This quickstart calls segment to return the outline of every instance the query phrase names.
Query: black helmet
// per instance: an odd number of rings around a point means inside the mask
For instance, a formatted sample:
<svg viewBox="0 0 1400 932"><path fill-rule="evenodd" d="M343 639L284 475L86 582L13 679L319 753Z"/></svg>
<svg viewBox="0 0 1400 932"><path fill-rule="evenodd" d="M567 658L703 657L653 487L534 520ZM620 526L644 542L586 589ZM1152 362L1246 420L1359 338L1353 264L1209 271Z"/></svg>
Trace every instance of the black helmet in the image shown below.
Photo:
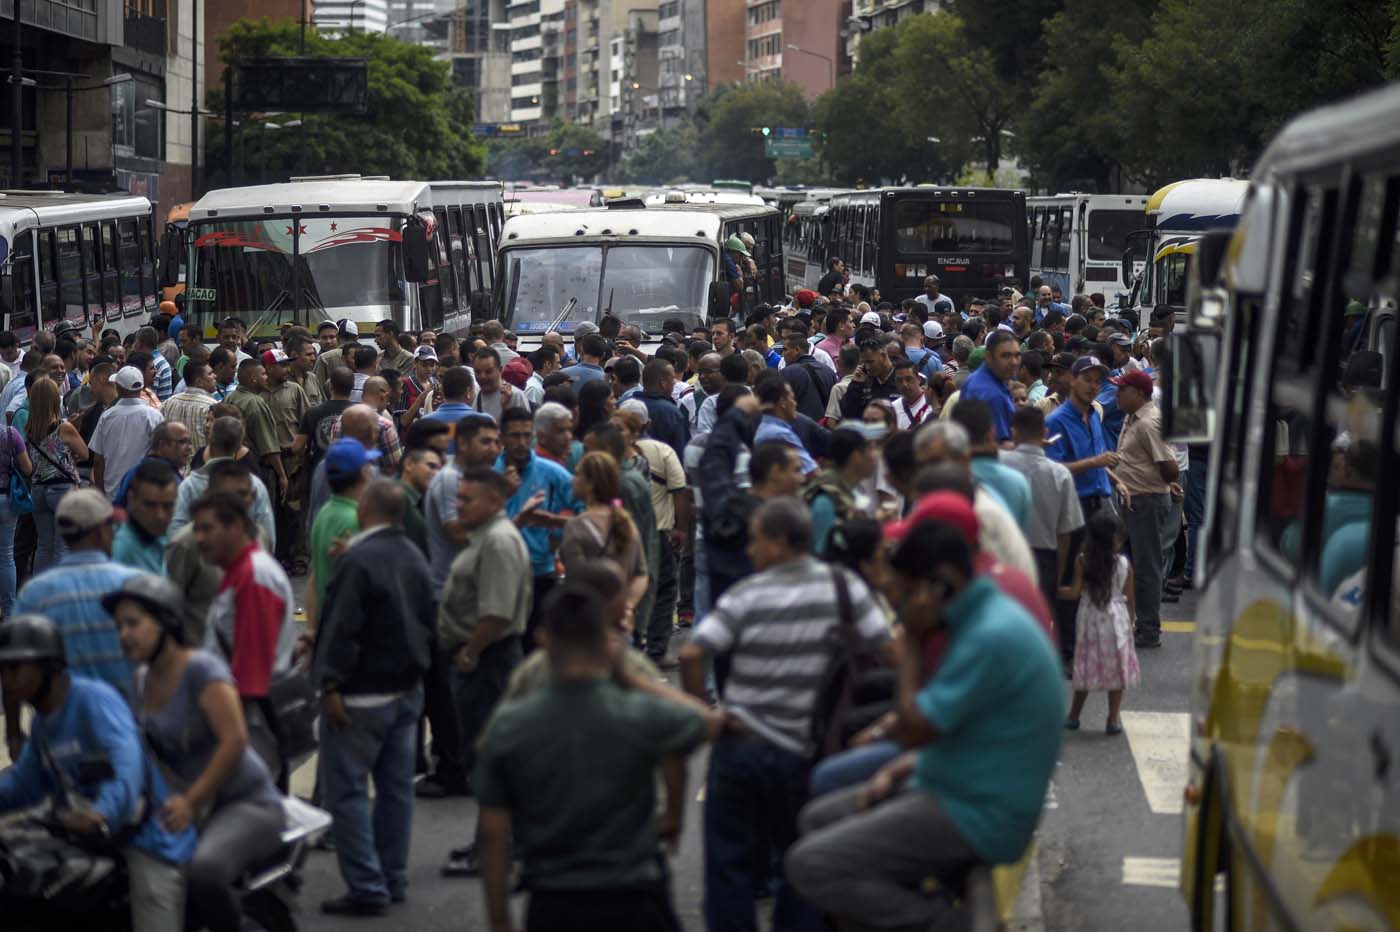
<svg viewBox="0 0 1400 932"><path fill-rule="evenodd" d="M65 320L58 323L53 329L52 333L55 338L59 338L69 334L81 335L83 331L82 327L74 322Z"/></svg>
<svg viewBox="0 0 1400 932"><path fill-rule="evenodd" d="M46 616L34 613L27 613L14 616L0 623L0 663L30 661L56 661L61 666L66 665L66 653L63 637L56 624Z"/></svg>
<svg viewBox="0 0 1400 932"><path fill-rule="evenodd" d="M102 607L110 614L114 614L116 604L129 598L141 604L144 609L152 615L163 630L170 633L178 634L184 629L189 613L187 602L181 590L167 578L146 573L139 573L125 580L120 589L105 594L101 600Z"/></svg>

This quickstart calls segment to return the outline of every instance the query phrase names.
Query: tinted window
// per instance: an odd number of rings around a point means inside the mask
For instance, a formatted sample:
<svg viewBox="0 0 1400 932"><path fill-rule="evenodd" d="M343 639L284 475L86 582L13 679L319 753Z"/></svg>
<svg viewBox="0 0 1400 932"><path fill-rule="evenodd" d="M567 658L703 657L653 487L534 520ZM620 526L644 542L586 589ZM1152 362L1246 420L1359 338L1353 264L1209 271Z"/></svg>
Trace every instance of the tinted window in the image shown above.
<svg viewBox="0 0 1400 932"><path fill-rule="evenodd" d="M1119 261L1127 247L1128 234L1145 227L1145 213L1137 210L1122 209L1118 210L1095 210L1088 214L1087 229L1087 259Z"/></svg>

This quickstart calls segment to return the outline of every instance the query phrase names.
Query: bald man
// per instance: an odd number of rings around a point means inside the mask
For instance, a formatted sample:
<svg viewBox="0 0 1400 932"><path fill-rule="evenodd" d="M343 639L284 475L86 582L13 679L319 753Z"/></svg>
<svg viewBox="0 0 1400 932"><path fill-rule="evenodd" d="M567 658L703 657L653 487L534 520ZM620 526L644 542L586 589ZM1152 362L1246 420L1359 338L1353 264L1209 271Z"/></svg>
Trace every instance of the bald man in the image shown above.
<svg viewBox="0 0 1400 932"><path fill-rule="evenodd" d="M331 442L345 438L356 440L367 450L378 449L381 427L380 415L366 404L354 404L345 410L331 432ZM308 505L308 519L314 522L315 515L330 498L330 490L326 475L324 457L312 475Z"/></svg>

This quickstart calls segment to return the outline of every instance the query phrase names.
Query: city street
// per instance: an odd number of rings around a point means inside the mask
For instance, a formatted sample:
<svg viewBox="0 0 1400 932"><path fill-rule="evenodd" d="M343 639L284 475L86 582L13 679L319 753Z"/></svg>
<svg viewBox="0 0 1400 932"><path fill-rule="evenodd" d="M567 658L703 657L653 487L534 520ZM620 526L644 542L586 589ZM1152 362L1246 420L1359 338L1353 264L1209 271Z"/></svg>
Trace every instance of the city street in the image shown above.
<svg viewBox="0 0 1400 932"><path fill-rule="evenodd" d="M1081 732L1067 733L1041 825L1034 866L1026 876L1014 927L1025 931L1133 928L1146 932L1172 932L1186 928L1186 910L1175 885L1180 846L1181 793L1186 771L1187 688L1191 654L1190 618L1194 615L1195 594L1187 591L1179 604L1162 606L1168 623L1161 650L1140 652L1144 685L1124 698L1125 735L1111 739L1101 732L1107 699L1092 694L1083 714ZM473 799L418 801L415 815L408 901L383 918L357 921L366 929L475 930L485 929L480 882L474 879L445 880L438 873L449 849L464 844L474 823L476 807ZM677 911L687 932L701 932L703 779L706 758L702 752L691 761L690 805L681 850L672 863ZM321 916L318 903L344 891L331 853L313 851L307 867L301 900L307 932L344 929L345 920ZM309 766L298 774L298 792L310 793Z"/></svg>

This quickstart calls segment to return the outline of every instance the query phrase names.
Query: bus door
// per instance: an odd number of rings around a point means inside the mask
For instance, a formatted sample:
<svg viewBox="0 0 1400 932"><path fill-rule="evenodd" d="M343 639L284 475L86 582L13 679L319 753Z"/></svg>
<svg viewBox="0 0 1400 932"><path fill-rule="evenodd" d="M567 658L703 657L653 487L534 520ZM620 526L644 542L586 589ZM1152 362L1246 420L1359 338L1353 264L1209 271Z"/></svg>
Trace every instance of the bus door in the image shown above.
<svg viewBox="0 0 1400 932"><path fill-rule="evenodd" d="M14 333L21 344L31 340L36 329L39 306L39 294L35 287L38 266L33 231L24 231L15 235L10 246L10 254L2 269L3 281L0 291L4 314L3 328Z"/></svg>

